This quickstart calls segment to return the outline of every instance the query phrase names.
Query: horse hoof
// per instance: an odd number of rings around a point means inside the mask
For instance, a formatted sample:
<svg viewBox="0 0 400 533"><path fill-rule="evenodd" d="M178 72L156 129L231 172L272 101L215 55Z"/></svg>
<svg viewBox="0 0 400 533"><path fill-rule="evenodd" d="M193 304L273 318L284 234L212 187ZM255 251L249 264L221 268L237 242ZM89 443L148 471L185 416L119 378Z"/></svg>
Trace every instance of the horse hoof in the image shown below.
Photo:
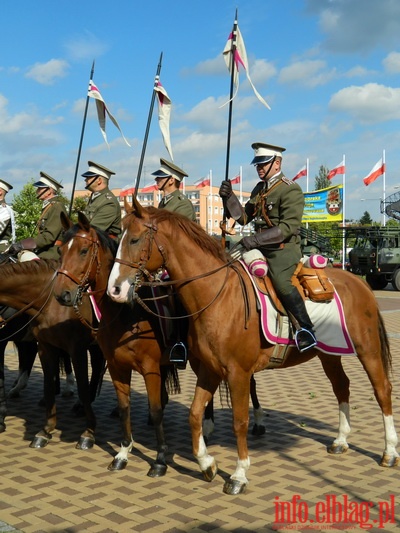
<svg viewBox="0 0 400 533"><path fill-rule="evenodd" d="M110 464L108 467L108 470L111 471L119 471L125 469L127 465L128 461L125 459L121 459L116 457Z"/></svg>
<svg viewBox="0 0 400 533"><path fill-rule="evenodd" d="M237 495L245 492L247 487L247 483L232 479L230 479L225 482L224 486L223 491L226 494L233 495Z"/></svg>
<svg viewBox="0 0 400 533"><path fill-rule="evenodd" d="M80 438L77 444L76 445L76 449L87 450L92 449L94 445L94 439L89 437L80 437Z"/></svg>
<svg viewBox="0 0 400 533"><path fill-rule="evenodd" d="M328 453L331 454L339 455L343 454L347 452L349 448L347 444L337 444L333 443L328 449Z"/></svg>
<svg viewBox="0 0 400 533"><path fill-rule="evenodd" d="M383 454L380 464L380 466L385 467L395 467L400 465L400 457L398 456L393 455L391 456L387 454Z"/></svg>
<svg viewBox="0 0 400 533"><path fill-rule="evenodd" d="M252 430L252 435L259 436L260 436L264 435L266 430L265 426L256 424L254 424Z"/></svg>
<svg viewBox="0 0 400 533"><path fill-rule="evenodd" d="M52 437L51 435L47 436L35 436L29 446L31 448L42 448L46 447Z"/></svg>
<svg viewBox="0 0 400 533"><path fill-rule="evenodd" d="M0 433L6 432L5 431L6 429L6 425L4 423L0 423Z"/></svg>
<svg viewBox="0 0 400 533"><path fill-rule="evenodd" d="M210 482L214 479L217 473L218 469L216 462L214 460L214 463L207 468L208 469L202 471L203 476L205 480L205 481Z"/></svg>
<svg viewBox="0 0 400 533"><path fill-rule="evenodd" d="M167 465L158 463L153 463L147 474L148 477L156 478L157 477L161 477L165 475L167 471Z"/></svg>

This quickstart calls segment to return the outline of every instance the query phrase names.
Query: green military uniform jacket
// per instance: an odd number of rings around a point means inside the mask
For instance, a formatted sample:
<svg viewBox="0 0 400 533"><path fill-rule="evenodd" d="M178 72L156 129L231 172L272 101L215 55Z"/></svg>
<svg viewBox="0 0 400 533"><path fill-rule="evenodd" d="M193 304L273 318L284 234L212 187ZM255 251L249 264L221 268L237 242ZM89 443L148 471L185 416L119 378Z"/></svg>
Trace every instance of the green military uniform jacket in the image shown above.
<svg viewBox="0 0 400 533"><path fill-rule="evenodd" d="M291 278L302 255L300 245L299 229L301 225L305 201L303 192L300 186L295 182L286 178L282 172L268 180L268 182L260 181L253 190L249 200L244 207L245 213L238 223L246 224L254 220L255 232L266 230L269 226L263 215L263 208L273 226L279 226L284 239L282 245L276 244L260 247L261 251L268 261L269 273L275 288L279 293L286 294L290 293L292 289Z"/></svg>
<svg viewBox="0 0 400 533"><path fill-rule="evenodd" d="M89 199L87 206L85 210L85 214L92 225L119 239L121 232L121 208L118 199L107 187L101 191L93 193Z"/></svg>
<svg viewBox="0 0 400 533"><path fill-rule="evenodd" d="M10 245L12 238L12 228L11 211L11 207L4 203L0 204L0 253L3 253Z"/></svg>
<svg viewBox="0 0 400 533"><path fill-rule="evenodd" d="M63 212L67 215L67 213L63 204L57 197L55 197L43 203L42 212L37 225L38 229L38 235L34 239L36 246L36 250L35 251L40 258L47 259L59 259L58 246L61 242L61 236L63 231L63 227L60 218L60 213Z"/></svg>
<svg viewBox="0 0 400 533"><path fill-rule="evenodd" d="M164 197L159 204L157 208L163 208L172 212L178 213L184 216L193 221L196 221L196 216L195 211L193 205L189 199L178 189L172 192Z"/></svg>

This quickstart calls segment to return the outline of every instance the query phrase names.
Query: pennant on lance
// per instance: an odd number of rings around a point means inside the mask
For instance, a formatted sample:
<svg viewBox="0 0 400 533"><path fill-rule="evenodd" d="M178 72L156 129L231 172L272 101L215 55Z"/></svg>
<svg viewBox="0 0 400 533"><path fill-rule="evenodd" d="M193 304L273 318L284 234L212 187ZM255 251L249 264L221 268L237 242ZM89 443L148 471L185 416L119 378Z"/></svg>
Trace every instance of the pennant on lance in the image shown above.
<svg viewBox="0 0 400 533"><path fill-rule="evenodd" d="M173 155L171 146L170 135L170 127L169 129L170 121L171 105L171 101L165 89L162 85L159 79L154 88L156 92L158 99L158 114L159 124L165 146L173 162Z"/></svg>

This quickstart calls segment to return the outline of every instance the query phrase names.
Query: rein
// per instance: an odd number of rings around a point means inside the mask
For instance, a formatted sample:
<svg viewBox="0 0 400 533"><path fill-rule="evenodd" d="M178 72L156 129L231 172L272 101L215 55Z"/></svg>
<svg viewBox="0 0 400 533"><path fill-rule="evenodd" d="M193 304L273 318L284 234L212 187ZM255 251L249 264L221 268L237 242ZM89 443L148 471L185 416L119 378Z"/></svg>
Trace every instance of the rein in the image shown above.
<svg viewBox="0 0 400 533"><path fill-rule="evenodd" d="M80 280L65 269L58 269L56 275L60 274L64 275L74 282L78 286L72 307L82 323L93 331L98 331L98 328L93 327L82 315L79 309L82 303L83 294L91 295L87 292L90 286L89 278L90 273L95 262L97 259L97 266L94 279L96 280L97 276L99 273L102 265L99 252L100 246L99 238L93 238L89 233L84 233L80 235L78 233L74 236L89 240L91 243L92 251L87 269ZM91 291L90 294L94 294L100 292L104 289L100 289L95 291Z"/></svg>
<svg viewBox="0 0 400 533"><path fill-rule="evenodd" d="M131 286L134 300L138 302L144 310L156 317L175 320L194 316L201 313L213 304L220 295L226 284L229 273L228 267L232 266L236 259L231 259L226 263L210 271L188 278L177 280L162 281L157 279L146 267L151 255L153 241L155 243L160 254L163 260L163 264L161 268L166 268L167 258L164 248L156 239L157 227L152 223L144 223L148 229L145 235L145 239L148 245L142 248L140 258L138 262L133 262L117 258L116 257L115 262L138 270L134 281ZM160 315L152 311L140 297L137 292L140 287L154 287L180 285L184 285L190 282L210 276L224 269L226 268L226 276L220 288L210 302L200 309L191 314L174 317ZM147 301L154 301L161 298L166 298L165 297L146 298ZM145 281L141 279L144 275L149 281Z"/></svg>
<svg viewBox="0 0 400 533"><path fill-rule="evenodd" d="M40 299L45 291L53 285L57 274L56 270L48 283L43 289L39 296L19 310L17 312L7 319L2 320L0 324L0 329L2 329L13 319L23 314L34 305L36 301ZM51 295L51 291L50 289L43 305L39 309L37 313L31 317L23 327L19 330L8 337L1 340L5 341L10 339L17 333L18 333L27 327L33 321L39 316L42 311L49 301Z"/></svg>

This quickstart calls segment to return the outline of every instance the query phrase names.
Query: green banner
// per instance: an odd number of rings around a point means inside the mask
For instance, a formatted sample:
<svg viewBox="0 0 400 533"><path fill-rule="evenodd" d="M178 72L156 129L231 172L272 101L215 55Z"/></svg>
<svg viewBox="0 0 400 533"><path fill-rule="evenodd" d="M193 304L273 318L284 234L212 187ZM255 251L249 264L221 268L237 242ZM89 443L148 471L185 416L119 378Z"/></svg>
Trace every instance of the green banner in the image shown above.
<svg viewBox="0 0 400 533"><path fill-rule="evenodd" d="M303 223L310 222L326 222L343 221L343 185L341 184L323 189L306 193L304 193L305 203L304 211L302 221Z"/></svg>

